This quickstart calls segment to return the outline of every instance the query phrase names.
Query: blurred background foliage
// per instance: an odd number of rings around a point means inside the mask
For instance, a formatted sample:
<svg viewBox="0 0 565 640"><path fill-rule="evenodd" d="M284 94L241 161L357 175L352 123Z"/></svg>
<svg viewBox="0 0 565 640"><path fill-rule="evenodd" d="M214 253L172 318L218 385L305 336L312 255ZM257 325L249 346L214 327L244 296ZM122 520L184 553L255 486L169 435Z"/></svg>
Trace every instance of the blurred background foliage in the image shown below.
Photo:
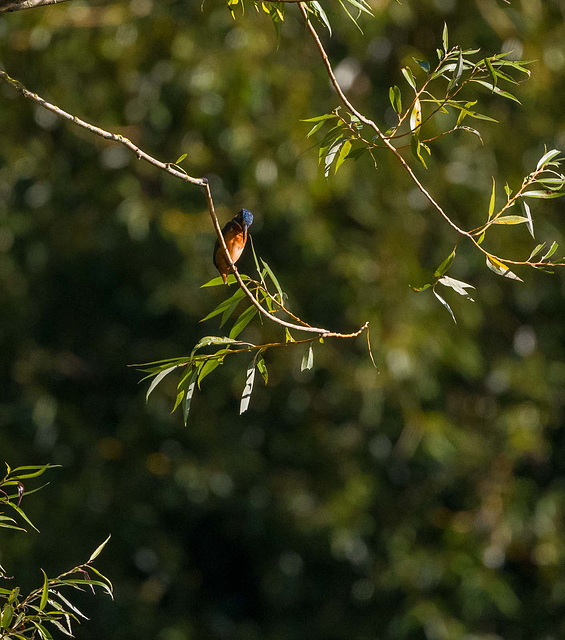
<svg viewBox="0 0 565 640"><path fill-rule="evenodd" d="M183 640L204 639L554 639L565 636L565 332L564 275L520 270L524 285L497 277L485 267L483 257L462 243L451 275L476 285L475 304L445 292L460 323L456 325L431 295L412 292L449 253L456 239L393 160L381 155L376 173L369 158L346 162L336 177L325 181L303 119L329 111L338 103L296 8L290 5L279 39L268 16L249 7L234 21L222 0L139 0L115 3L92 0L0 16L0 63L9 73L71 113L125 135L158 158L169 162L187 152L183 165L192 176L209 175L222 222L244 206L255 213L254 243L291 295L291 306L309 322L346 332L368 320L380 375L372 368L363 338L316 346L314 371L300 373L301 348L268 353L269 385L257 385L247 414L237 416L247 360L233 358L208 377L194 400L188 430L170 410L176 387L171 375L144 405L144 388L128 364L187 354L199 338L218 330L198 323L225 292L198 287L216 274L211 259L214 237L202 193L38 108L6 86L0 87L0 367L0 457L13 465L55 463L50 486L27 500L26 509L43 534L1 534L0 563L30 589L40 584L40 566L52 575L84 560L109 532L113 539L97 563L115 585L116 601L88 598L82 606L92 619L77 630L80 638ZM565 0L417 0L369 0L376 17L361 17L362 35L333 2L323 2L335 30L331 40L322 33L343 88L363 112L390 126L389 85L404 83L399 69L416 58L433 60L447 20L451 43L532 60L532 78L516 92L523 106L482 94L482 110L501 122L481 126L485 145L464 132L438 143L428 171L416 169L458 223L470 229L486 219L492 177L516 187L547 148L565 148ZM538 241L565 240L562 202L532 202ZM533 246L523 225L498 232L503 253L525 260ZM256 323L245 330L252 341L273 331ZM252 258L244 255L240 270L252 272Z"/></svg>

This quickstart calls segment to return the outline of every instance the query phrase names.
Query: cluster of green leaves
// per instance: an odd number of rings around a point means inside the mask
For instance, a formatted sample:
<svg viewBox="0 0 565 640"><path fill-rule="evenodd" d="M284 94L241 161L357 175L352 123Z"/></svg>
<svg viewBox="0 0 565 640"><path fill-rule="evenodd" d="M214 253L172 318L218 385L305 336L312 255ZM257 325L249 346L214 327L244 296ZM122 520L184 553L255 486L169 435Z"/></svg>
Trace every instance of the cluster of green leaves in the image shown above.
<svg viewBox="0 0 565 640"><path fill-rule="evenodd" d="M260 374L266 386L268 382L268 371L263 354L270 348L284 346L290 343L302 344L324 339L317 335L313 338L296 341L285 326L285 341L262 344L256 344L238 339L240 334L257 314L261 320L257 307L251 302L242 288L238 287L235 292L220 303L200 321L203 322L219 316L221 329L230 319L234 318L232 326L227 336L204 336L194 347L190 355L182 357L135 365L131 365L148 374L142 380L152 379L146 395L146 400L163 379L174 371L181 371L173 412L181 406L186 427L191 404L196 388L200 389L202 381L219 366L223 364L226 357L240 353L252 353L253 357L247 368L245 384L240 403L240 414L246 411L249 405L257 370ZM258 259L253 247L255 263L260 280L255 280L244 274L239 274L257 302L263 306L273 316L282 313L286 314L305 326L309 326L292 314L285 306L287 296L270 266L262 259ZM301 370L313 368L313 352L311 343L302 360ZM217 277L202 285L202 288L223 286L222 277ZM228 274L228 285L237 284L236 277L232 274ZM211 353L202 353L201 350L209 347L217 349ZM274 287L273 293L268 287Z"/></svg>
<svg viewBox="0 0 565 640"><path fill-rule="evenodd" d="M285 4L280 2L271 2L263 0L252 0L254 6L257 11L262 10L269 15L272 19L278 32L280 25L284 20L285 14ZM363 13L373 16L371 7L366 0L337 0L346 14L354 23L359 29L358 17ZM330 21L321 3L317 0L302 3L306 10L324 25L328 30L331 36L332 31ZM227 4L233 18L235 19L235 8L240 7L244 12L245 4L245 0L227 0ZM356 11L357 15L353 15Z"/></svg>
<svg viewBox="0 0 565 640"><path fill-rule="evenodd" d="M533 239L535 239L534 224L528 199L550 199L565 196L565 175L558 170L565 159L560 157L560 150L552 149L544 154L537 163L536 169L524 178L518 190L514 193L507 183L504 187L506 201L496 213L496 182L493 177L491 197L489 202L487 222L471 232L477 247L481 246L490 228L496 225L525 225ZM520 261L510 261L499 258L482 248L485 255L487 267L497 275L522 282L521 278L512 271L507 262L521 266L528 266L553 274L551 267L565 264L565 257L553 259L559 244L554 240L548 249L546 241L536 245L526 260ZM449 312L455 322L455 317L451 307L436 290L438 283L449 288L473 302L467 290L474 287L467 283L457 280L445 275L452 265L456 254L457 244L450 254L435 270L431 281L419 287L412 287L414 291L419 292L431 288L435 296ZM521 214L507 214L512 207L519 207Z"/></svg>
<svg viewBox="0 0 565 640"><path fill-rule="evenodd" d="M407 99L397 84L389 88L389 100L397 118L396 124L384 133L383 138L395 144L399 149L410 146L413 156L427 169L425 155L432 155L431 142L456 131L470 132L482 139L480 131L463 123L468 119L496 122L495 119L476 110L478 99L475 95L463 97L461 93L464 88L468 89L475 85L482 87L503 98L519 102L514 95L499 86L504 83L516 85L520 82L510 74L516 72L523 76L530 76L526 61L507 60L508 53L498 54L475 61L470 59L478 53L479 49L464 50L457 46L449 48L447 25L443 32L443 49L437 49L438 63L433 70L429 61L414 59L420 71L426 74L420 83L411 68L407 66L401 70L411 95ZM374 160L373 150L385 148L382 139L366 124L360 121L358 117L349 113L344 116L337 110L304 121L314 123L307 137L311 136L325 125L330 125L319 145L319 159L328 178L332 166L335 174L346 159L356 159L365 153L370 153ZM439 113L453 116L440 122L434 116ZM444 122L451 122L438 133L437 128Z"/></svg>
<svg viewBox="0 0 565 640"><path fill-rule="evenodd" d="M87 562L79 565L53 578L49 578L42 569L42 585L23 596L20 587L5 588L0 586L0 638L12 638L20 640L29 640L33 638L44 640L52 640L51 630L55 629L64 635L73 637L73 624L87 617L62 593L72 589L81 591L88 586L94 591L97 586L113 597L113 591L111 581L91 565L109 541L110 535L91 555ZM26 525L38 531L21 507L22 498L42 488L26 491L24 482L41 476L54 465L39 465L21 466L13 469L6 463L6 474L0 481L0 528L26 531ZM4 569L0 565L0 581L9 581Z"/></svg>

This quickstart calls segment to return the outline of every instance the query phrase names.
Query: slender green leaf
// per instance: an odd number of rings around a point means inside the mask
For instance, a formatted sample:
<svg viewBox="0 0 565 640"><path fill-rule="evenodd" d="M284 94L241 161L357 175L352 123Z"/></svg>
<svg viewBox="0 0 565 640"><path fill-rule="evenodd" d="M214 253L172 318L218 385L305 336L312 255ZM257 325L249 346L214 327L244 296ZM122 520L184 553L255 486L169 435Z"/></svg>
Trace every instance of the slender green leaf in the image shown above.
<svg viewBox="0 0 565 640"><path fill-rule="evenodd" d="M409 85L412 87L415 92L417 92L417 88L416 81L410 67L405 67L401 69L401 71Z"/></svg>
<svg viewBox="0 0 565 640"><path fill-rule="evenodd" d="M257 368L263 378L265 385L267 385L268 381L268 371L263 357L259 352L257 359Z"/></svg>
<svg viewBox="0 0 565 640"><path fill-rule="evenodd" d="M532 258L533 258L541 252L546 245L546 243L545 242L537 245L533 250L530 255L528 259L528 262L532 260Z"/></svg>
<svg viewBox="0 0 565 640"><path fill-rule="evenodd" d="M444 24L442 35L442 41L444 52L447 54L449 46L449 40L447 23L445 21Z"/></svg>
<svg viewBox="0 0 565 640"><path fill-rule="evenodd" d="M224 285L222 277L218 276L209 281L201 286L201 288ZM233 274L228 274L227 279L227 284L230 285L235 284L237 281ZM244 281L251 279L245 274L240 273L240 278Z"/></svg>
<svg viewBox="0 0 565 640"><path fill-rule="evenodd" d="M520 224L528 222L528 218L516 215L511 215L507 216L502 216L494 220L494 224L507 225L513 225Z"/></svg>
<svg viewBox="0 0 565 640"><path fill-rule="evenodd" d="M475 302L467 291L468 288L474 289L475 287L472 285L456 279L452 278L448 276L443 276L437 281L441 284L452 289L462 296L473 302Z"/></svg>
<svg viewBox="0 0 565 640"><path fill-rule="evenodd" d="M187 153L183 153L176 161L175 164L179 164L181 162L186 158L188 154Z"/></svg>
<svg viewBox="0 0 565 640"><path fill-rule="evenodd" d="M434 277L438 278L442 276L447 272L454 260L456 252L456 246L448 256L437 268L434 272Z"/></svg>
<svg viewBox="0 0 565 640"><path fill-rule="evenodd" d="M236 344L234 343L242 344L241 341L235 340L230 333L230 337L211 336L207 336L203 338L196 344L191 353L191 357L193 357L197 350L211 345L215 345Z"/></svg>
<svg viewBox="0 0 565 640"><path fill-rule="evenodd" d="M542 167L560 154L560 150L554 149L549 151L548 151L542 156L538 162L536 169L538 170Z"/></svg>
<svg viewBox="0 0 565 640"><path fill-rule="evenodd" d="M502 90L491 83L484 80L474 79L470 80L489 89L494 93L500 96L511 100L519 104L521 104L519 100L513 95L508 92Z"/></svg>
<svg viewBox="0 0 565 640"><path fill-rule="evenodd" d="M300 121L305 122L316 122L323 121L331 119L334 119L338 117L335 113L330 113L332 114L326 114L306 119L303 119Z"/></svg>
<svg viewBox="0 0 565 640"><path fill-rule="evenodd" d="M92 554L89 559L87 563L88 564L89 564L97 558L103 550L111 538L111 534L109 534L107 538L100 544Z"/></svg>
<svg viewBox="0 0 565 640"><path fill-rule="evenodd" d="M43 611L47 603L49 592L49 581L45 572L43 569L41 569L44 579L41 597L39 607L39 611Z"/></svg>
<svg viewBox="0 0 565 640"><path fill-rule="evenodd" d="M492 177L492 189L488 212L488 220L490 221L494 212L495 205L496 191L496 186L495 179L496 178Z"/></svg>
<svg viewBox="0 0 565 640"><path fill-rule="evenodd" d="M521 198L520 201L525 214L527 227L529 232L531 236L535 239L534 229L533 225L533 221L530 208L528 204L524 198Z"/></svg>
<svg viewBox="0 0 565 640"><path fill-rule="evenodd" d="M279 301L282 305L284 298L284 294L282 289L273 271L265 261L261 257L261 261L264 267L276 288L279 295L280 296Z"/></svg>
<svg viewBox="0 0 565 640"><path fill-rule="evenodd" d="M548 199L561 197L565 195L565 192L558 192L550 190L532 190L534 191L523 192L523 197L539 198L544 199Z"/></svg>
<svg viewBox="0 0 565 640"><path fill-rule="evenodd" d="M326 27L330 36L332 35L332 31L330 23L324 10L319 2L314 0L310 4L316 9L317 15L321 21Z"/></svg>
<svg viewBox="0 0 565 640"><path fill-rule="evenodd" d="M554 241L551 246L547 253L541 258L541 262L549 259L556 251L558 247L558 243Z"/></svg>
<svg viewBox="0 0 565 640"><path fill-rule="evenodd" d="M234 324L230 332L229 336L232 341L238 336L249 323L253 318L257 312L257 308L252 305L245 310L239 317Z"/></svg>
<svg viewBox="0 0 565 640"><path fill-rule="evenodd" d="M389 92L389 99L391 104L393 108L397 114L402 114L402 99L401 92L398 86L395 85L390 87Z"/></svg>
<svg viewBox="0 0 565 640"><path fill-rule="evenodd" d="M350 140L346 140L341 147L335 165L334 174L335 174L348 156L351 149L352 144Z"/></svg>

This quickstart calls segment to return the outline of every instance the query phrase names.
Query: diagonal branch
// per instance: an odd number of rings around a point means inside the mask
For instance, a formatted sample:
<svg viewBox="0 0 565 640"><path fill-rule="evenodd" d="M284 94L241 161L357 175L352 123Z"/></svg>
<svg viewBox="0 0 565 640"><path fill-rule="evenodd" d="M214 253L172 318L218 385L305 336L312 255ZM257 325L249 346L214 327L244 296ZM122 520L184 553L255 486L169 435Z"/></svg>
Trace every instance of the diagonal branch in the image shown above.
<svg viewBox="0 0 565 640"><path fill-rule="evenodd" d="M0 69L0 80L3 80L19 92L24 97L31 100L60 117L102 138L121 144L134 153L138 159L142 159L151 164L177 178L203 188L208 208L217 237L240 288L244 291L246 296L259 312L273 322L290 329L317 334L323 337L350 338L360 335L367 327L367 322L358 331L348 334L333 332L328 329L294 324L277 317L262 307L242 280L236 267L227 249L216 212L208 179L192 177L174 164L161 162L144 151L123 135L113 133L91 124L65 111L59 107L47 101L37 94L30 91L20 82L11 77L4 71Z"/></svg>
<svg viewBox="0 0 565 640"><path fill-rule="evenodd" d="M0 0L0 13L7 12L12 12L21 10L62 3L69 0ZM288 0L281 0L286 1Z"/></svg>
<svg viewBox="0 0 565 640"><path fill-rule="evenodd" d="M409 174L411 178L421 192L446 221L456 232L473 240L471 234L463 229L453 222L449 216L419 180L408 163L401 154L380 129L376 123L362 114L357 110L346 96L338 82L326 52L318 34L310 20L307 11L301 2L299 7L307 28L312 36L323 60L326 70L331 82L341 101L348 110L362 122L373 129L377 135L384 144L395 156Z"/></svg>

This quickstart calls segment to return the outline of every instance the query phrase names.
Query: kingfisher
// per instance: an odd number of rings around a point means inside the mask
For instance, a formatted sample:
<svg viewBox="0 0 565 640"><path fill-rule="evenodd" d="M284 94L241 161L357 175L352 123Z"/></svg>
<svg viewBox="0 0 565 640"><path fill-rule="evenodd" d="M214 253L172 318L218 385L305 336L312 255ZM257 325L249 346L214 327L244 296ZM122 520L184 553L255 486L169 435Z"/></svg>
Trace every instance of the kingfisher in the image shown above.
<svg viewBox="0 0 565 640"><path fill-rule="evenodd" d="M239 213L224 226L221 231L231 258L232 262L236 263L242 253L246 243L248 234L248 229L253 222L253 215L248 209L242 209ZM214 247L213 260L214 264L220 273L225 284L227 284L227 274L231 268L218 239L217 239Z"/></svg>

